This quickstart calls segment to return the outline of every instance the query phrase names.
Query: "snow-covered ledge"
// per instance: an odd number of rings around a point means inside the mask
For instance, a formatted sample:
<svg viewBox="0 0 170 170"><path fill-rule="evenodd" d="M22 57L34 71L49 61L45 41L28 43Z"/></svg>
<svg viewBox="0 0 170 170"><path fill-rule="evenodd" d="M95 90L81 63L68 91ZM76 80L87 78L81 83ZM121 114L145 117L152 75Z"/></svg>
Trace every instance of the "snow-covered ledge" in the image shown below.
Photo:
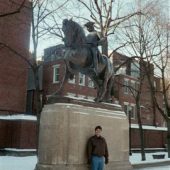
<svg viewBox="0 0 170 170"><path fill-rule="evenodd" d="M163 131L167 131L167 127L159 127L146 125L142 125L142 128L145 130L154 130ZM131 128L136 129L140 128L139 127L139 125L137 124L131 124Z"/></svg>
<svg viewBox="0 0 170 170"><path fill-rule="evenodd" d="M2 115L0 116L0 120L23 120L32 121L36 121L37 119L37 117L33 115L27 115L21 114L18 114L14 115Z"/></svg>

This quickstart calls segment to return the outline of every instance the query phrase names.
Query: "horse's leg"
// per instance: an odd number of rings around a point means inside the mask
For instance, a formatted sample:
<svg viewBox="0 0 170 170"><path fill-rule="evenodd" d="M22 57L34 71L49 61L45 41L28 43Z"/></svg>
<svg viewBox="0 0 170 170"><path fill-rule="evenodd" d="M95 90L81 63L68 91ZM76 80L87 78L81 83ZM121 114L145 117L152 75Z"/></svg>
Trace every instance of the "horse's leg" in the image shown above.
<svg viewBox="0 0 170 170"><path fill-rule="evenodd" d="M103 84L99 98L99 101L102 101L105 95L107 90L108 82L111 76L107 68L105 73L104 80L104 84Z"/></svg>
<svg viewBox="0 0 170 170"><path fill-rule="evenodd" d="M99 97L100 91L100 85L97 79L96 78L95 74L93 75L94 74L89 74L90 79L93 81L95 88L96 86L97 94L97 98L96 96L95 101L97 101Z"/></svg>
<svg viewBox="0 0 170 170"><path fill-rule="evenodd" d="M99 100L99 102L102 101L106 93L107 89L108 78L107 77L104 81L104 83L102 89L100 91L98 102Z"/></svg>
<svg viewBox="0 0 170 170"><path fill-rule="evenodd" d="M108 82L107 89L105 96L105 101L107 102L111 102L112 100L112 94L111 96L113 85L114 80L113 76L111 76Z"/></svg>
<svg viewBox="0 0 170 170"><path fill-rule="evenodd" d="M65 61L67 68L70 73L72 73L70 74L70 78L72 75L76 75L77 74L77 71L71 68L69 61L68 60L65 60ZM71 74L73 74L71 75Z"/></svg>

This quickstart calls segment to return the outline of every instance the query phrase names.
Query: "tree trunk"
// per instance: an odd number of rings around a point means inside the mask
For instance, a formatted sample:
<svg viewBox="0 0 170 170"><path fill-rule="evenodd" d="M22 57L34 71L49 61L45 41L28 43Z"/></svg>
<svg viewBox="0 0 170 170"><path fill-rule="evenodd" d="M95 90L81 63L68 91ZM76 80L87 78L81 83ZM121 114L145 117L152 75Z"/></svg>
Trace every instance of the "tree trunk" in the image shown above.
<svg viewBox="0 0 170 170"><path fill-rule="evenodd" d="M108 58L108 40L107 40L103 42L102 47L102 54L106 55Z"/></svg>
<svg viewBox="0 0 170 170"><path fill-rule="evenodd" d="M129 155L132 155L131 148L131 112L130 110L128 114L129 122Z"/></svg>
<svg viewBox="0 0 170 170"><path fill-rule="evenodd" d="M39 78L39 74L38 67L36 67L33 72L34 72L35 89L35 106L37 118L36 131L36 136L37 140L35 141L37 141L36 145L37 149L37 156L38 154L39 138L39 130L40 122L41 108L42 110L41 104L40 93Z"/></svg>
<svg viewBox="0 0 170 170"><path fill-rule="evenodd" d="M170 158L170 120L168 121L167 122L167 144L168 154L168 158Z"/></svg>
<svg viewBox="0 0 170 170"><path fill-rule="evenodd" d="M141 157L142 159L141 158L142 161L146 160L144 146L144 135L142 125L140 113L140 105L139 104L135 105L137 106L137 115L139 128L139 132L141 145Z"/></svg>

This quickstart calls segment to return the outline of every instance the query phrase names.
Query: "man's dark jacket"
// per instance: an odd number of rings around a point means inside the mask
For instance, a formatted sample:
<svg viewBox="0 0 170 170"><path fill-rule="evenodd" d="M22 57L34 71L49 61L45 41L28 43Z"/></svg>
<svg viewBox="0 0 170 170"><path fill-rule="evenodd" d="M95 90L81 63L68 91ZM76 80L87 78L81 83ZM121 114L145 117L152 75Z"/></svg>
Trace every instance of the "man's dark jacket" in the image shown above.
<svg viewBox="0 0 170 170"><path fill-rule="evenodd" d="M97 156L104 156L105 158L105 162L108 163L108 158L109 154L108 153L108 149L106 141L103 136L98 137L95 135L90 138L89 139L87 145L87 153L88 161L92 160L91 159L91 157L92 155Z"/></svg>

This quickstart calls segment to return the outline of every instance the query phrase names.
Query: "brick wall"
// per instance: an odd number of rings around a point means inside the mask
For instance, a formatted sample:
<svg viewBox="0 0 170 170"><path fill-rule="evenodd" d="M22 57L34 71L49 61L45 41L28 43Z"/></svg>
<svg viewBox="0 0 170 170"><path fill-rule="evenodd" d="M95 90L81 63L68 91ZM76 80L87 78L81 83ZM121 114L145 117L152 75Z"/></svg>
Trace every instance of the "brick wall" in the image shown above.
<svg viewBox="0 0 170 170"><path fill-rule="evenodd" d="M31 14L28 8L22 8L20 13L6 17L0 18L0 42L8 46L9 48L6 47L0 48L0 111L6 110L12 112L24 112L25 110L26 102L27 80L28 64L20 57L14 52L16 52L23 56L23 57L28 58L29 54L28 48L29 50L30 28L30 18ZM17 9L22 0L15 0L13 4L12 1L6 0L1 0L0 5L0 11L6 13ZM25 5L30 5L27 0ZM6 113L8 112L3 112Z"/></svg>
<svg viewBox="0 0 170 170"><path fill-rule="evenodd" d="M145 148L164 148L166 143L166 138L167 132L165 131L148 130L147 130L144 130L144 142ZM131 138L131 147L134 148L140 148L141 145L140 144L139 130L137 129L132 129Z"/></svg>
<svg viewBox="0 0 170 170"><path fill-rule="evenodd" d="M23 148L31 149L36 148L36 125L34 121L14 120L16 121L10 120L0 120L0 148L14 148L25 149Z"/></svg>
<svg viewBox="0 0 170 170"><path fill-rule="evenodd" d="M50 95L59 89L61 83L53 83L53 66L57 64L61 65L60 66L59 73L60 77L59 75L60 82L61 82L65 74L65 65L63 61L64 60L58 60L53 62L45 63L43 66L43 85L44 95L46 96ZM78 96L78 95L82 95L88 97L88 96L95 97L96 95L96 91L94 88L88 87L88 78L86 75L85 82L85 86L80 86L78 83L79 79L77 74L75 84L68 83L68 80L65 84L61 92L61 95L67 95L68 91L69 93L73 93Z"/></svg>

